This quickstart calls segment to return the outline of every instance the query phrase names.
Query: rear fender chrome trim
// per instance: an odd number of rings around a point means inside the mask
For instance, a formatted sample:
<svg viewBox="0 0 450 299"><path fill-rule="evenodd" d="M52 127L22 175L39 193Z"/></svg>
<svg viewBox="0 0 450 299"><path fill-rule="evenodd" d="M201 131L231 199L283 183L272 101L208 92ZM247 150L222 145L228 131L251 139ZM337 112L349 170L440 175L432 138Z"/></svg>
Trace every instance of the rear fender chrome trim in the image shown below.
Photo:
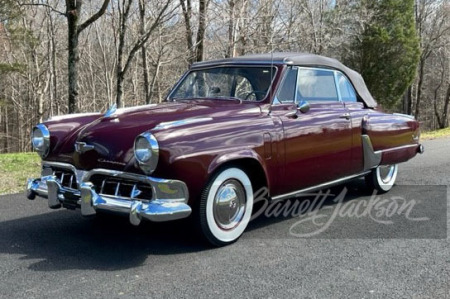
<svg viewBox="0 0 450 299"><path fill-rule="evenodd" d="M416 144L411 144L407 145L391 148L386 149L375 152L376 154L380 153L380 154L392 151L400 150L404 149L420 147L420 145Z"/></svg>
<svg viewBox="0 0 450 299"><path fill-rule="evenodd" d="M369 170L378 166L381 162L382 155L380 151L376 152L374 150L369 136L365 134L364 134L360 137L362 137L363 154L364 160L364 171L365 171Z"/></svg>

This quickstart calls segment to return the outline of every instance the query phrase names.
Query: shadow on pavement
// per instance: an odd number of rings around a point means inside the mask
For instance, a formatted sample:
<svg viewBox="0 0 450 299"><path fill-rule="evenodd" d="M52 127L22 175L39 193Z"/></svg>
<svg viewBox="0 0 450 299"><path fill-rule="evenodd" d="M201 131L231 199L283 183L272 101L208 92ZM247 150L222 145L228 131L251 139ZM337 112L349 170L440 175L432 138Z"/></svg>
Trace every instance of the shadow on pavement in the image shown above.
<svg viewBox="0 0 450 299"><path fill-rule="evenodd" d="M191 227L187 228L185 222L155 223L144 222L138 227L131 226L126 218L103 215L92 218L82 218L78 211L61 210L53 212L2 222L0 226L0 253L22 255L21 259L38 260L31 265L30 269L38 271L53 271L75 269L121 270L142 265L149 255L171 255L208 250L207 246L199 241L193 233Z"/></svg>

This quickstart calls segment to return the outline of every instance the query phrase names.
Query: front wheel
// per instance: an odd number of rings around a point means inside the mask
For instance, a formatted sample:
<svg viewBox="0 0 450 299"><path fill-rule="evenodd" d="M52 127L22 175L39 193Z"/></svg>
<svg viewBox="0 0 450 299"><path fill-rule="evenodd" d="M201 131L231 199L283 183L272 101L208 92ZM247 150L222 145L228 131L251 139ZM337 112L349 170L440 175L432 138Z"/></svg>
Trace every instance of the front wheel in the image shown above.
<svg viewBox="0 0 450 299"><path fill-rule="evenodd" d="M392 165L381 165L372 170L370 174L366 176L366 183L371 189L375 189L381 192L386 192L393 188L398 172L398 164L394 164Z"/></svg>
<svg viewBox="0 0 450 299"><path fill-rule="evenodd" d="M216 246L222 246L230 244L234 242L242 235L250 220L253 206L253 191L250 179L245 172L238 168L230 167L223 170L214 175L202 193L200 204L199 218L201 230L206 239L212 244Z"/></svg>

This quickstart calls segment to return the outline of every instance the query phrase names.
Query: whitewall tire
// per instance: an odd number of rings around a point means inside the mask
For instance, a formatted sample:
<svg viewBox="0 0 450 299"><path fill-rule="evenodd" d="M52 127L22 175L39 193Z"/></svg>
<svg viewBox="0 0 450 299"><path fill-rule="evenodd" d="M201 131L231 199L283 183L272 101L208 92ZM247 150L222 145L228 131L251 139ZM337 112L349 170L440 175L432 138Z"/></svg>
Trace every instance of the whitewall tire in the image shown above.
<svg viewBox="0 0 450 299"><path fill-rule="evenodd" d="M392 165L381 165L372 170L372 172L366 177L366 181L369 187L377 190L381 192L386 192L390 190L393 186L396 180L398 172L398 164L394 164Z"/></svg>
<svg viewBox="0 0 450 299"><path fill-rule="evenodd" d="M210 243L216 246L223 246L235 242L244 232L250 220L253 206L253 190L250 179L244 171L238 168L231 167L223 169L214 175L202 193L200 204L200 226L203 234Z"/></svg>

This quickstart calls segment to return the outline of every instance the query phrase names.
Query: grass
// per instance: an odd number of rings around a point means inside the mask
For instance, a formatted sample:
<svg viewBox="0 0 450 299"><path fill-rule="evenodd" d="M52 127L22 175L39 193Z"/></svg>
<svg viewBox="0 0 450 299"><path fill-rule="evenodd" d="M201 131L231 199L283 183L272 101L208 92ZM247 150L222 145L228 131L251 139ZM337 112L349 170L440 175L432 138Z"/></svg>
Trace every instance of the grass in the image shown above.
<svg viewBox="0 0 450 299"><path fill-rule="evenodd" d="M12 153L10 154L0 154L0 195L24 192L27 178L35 178L40 176L41 160L37 153Z"/></svg>
<svg viewBox="0 0 450 299"><path fill-rule="evenodd" d="M446 137L450 136L450 127L446 128L438 130L426 132L421 133L421 139L425 139L425 140L429 139L433 139L442 137Z"/></svg>

